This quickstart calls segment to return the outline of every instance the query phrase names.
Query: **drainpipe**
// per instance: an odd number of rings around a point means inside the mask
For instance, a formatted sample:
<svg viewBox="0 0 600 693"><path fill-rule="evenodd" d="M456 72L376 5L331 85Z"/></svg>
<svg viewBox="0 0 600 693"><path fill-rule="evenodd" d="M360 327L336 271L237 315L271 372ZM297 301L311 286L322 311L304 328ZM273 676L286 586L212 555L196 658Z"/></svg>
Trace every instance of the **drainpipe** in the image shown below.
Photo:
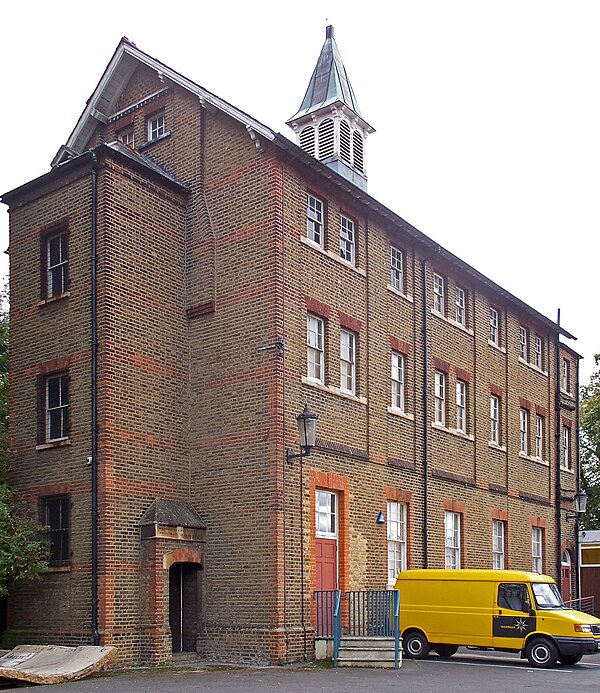
<svg viewBox="0 0 600 693"><path fill-rule="evenodd" d="M97 647L100 643L100 635L98 625L98 468L97 462L98 442L97 399L97 376L98 354L97 323L97 179L98 162L96 152L92 150L92 163L91 176L92 180L91 203L91 367L91 494L91 597L91 617L93 644Z"/></svg>
<svg viewBox="0 0 600 693"><path fill-rule="evenodd" d="M428 470L428 438L429 434L428 407L428 319L427 274L427 266L429 258L423 258L422 263L422 327L423 349L423 461L423 560L425 569L429 567L428 560L428 497L429 493Z"/></svg>
<svg viewBox="0 0 600 693"><path fill-rule="evenodd" d="M556 567L558 584L561 585L562 554L561 547L561 497L562 493L561 484L561 437L562 433L561 418L561 395L560 391L561 371L560 344L560 309L558 309L557 316L556 351L556 426L556 489L555 493L556 497L556 525L557 547L557 560Z"/></svg>

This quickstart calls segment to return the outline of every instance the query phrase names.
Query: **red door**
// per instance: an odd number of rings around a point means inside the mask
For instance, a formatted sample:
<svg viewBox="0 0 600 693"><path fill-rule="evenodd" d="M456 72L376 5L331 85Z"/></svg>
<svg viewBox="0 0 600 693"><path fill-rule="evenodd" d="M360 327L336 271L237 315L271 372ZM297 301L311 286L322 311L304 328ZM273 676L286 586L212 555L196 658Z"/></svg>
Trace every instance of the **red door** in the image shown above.
<svg viewBox="0 0 600 693"><path fill-rule="evenodd" d="M316 590L333 590L337 589L337 543L336 539L332 539L316 538Z"/></svg>

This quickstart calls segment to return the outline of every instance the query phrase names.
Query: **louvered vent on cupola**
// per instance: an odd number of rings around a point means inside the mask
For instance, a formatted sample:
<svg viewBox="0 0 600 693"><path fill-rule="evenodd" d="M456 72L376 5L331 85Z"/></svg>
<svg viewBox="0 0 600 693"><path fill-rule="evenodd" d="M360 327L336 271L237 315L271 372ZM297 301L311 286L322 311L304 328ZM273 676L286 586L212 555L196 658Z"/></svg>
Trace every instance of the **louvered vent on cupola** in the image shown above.
<svg viewBox="0 0 600 693"><path fill-rule="evenodd" d="M301 148L305 151L312 156L315 156L315 129L311 126L306 126L301 132L299 138L299 143Z"/></svg>
<svg viewBox="0 0 600 693"><path fill-rule="evenodd" d="M328 118L322 121L319 126L318 135L318 158L322 160L327 158L333 156L335 150L334 149L334 124L333 120Z"/></svg>

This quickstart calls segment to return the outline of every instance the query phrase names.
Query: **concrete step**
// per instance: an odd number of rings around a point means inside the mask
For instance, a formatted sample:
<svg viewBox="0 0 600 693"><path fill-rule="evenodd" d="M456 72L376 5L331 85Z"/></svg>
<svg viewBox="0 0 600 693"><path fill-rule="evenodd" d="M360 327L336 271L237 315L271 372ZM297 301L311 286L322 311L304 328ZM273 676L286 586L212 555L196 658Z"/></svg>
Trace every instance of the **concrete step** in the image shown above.
<svg viewBox="0 0 600 693"><path fill-rule="evenodd" d="M352 648L357 647L365 647L373 649L386 649L390 647L393 649L395 645L395 639L392 637L368 636L343 636L340 643L342 647L348 647Z"/></svg>
<svg viewBox="0 0 600 693"><path fill-rule="evenodd" d="M340 648L338 654L338 666L393 668L395 664L395 642L393 637L355 637L343 637L340 643ZM401 667L401 649L399 655L399 664Z"/></svg>

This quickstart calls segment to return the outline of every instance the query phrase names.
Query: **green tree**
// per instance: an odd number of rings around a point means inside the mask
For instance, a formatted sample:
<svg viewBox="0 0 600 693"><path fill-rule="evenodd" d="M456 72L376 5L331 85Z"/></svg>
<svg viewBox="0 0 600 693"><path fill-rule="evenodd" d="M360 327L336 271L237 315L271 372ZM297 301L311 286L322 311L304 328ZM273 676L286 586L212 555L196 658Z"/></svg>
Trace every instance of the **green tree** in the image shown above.
<svg viewBox="0 0 600 693"><path fill-rule="evenodd" d="M6 288L0 296L0 596L6 595L10 581L35 579L47 566L48 547L45 529L37 520L29 515L22 504L16 502L7 482L8 422L8 342L9 331L8 294Z"/></svg>
<svg viewBox="0 0 600 693"><path fill-rule="evenodd" d="M587 511L583 517L581 525L583 529L600 529L600 353L594 356L595 366L589 384L581 388L580 409L580 448L582 483L588 495Z"/></svg>

